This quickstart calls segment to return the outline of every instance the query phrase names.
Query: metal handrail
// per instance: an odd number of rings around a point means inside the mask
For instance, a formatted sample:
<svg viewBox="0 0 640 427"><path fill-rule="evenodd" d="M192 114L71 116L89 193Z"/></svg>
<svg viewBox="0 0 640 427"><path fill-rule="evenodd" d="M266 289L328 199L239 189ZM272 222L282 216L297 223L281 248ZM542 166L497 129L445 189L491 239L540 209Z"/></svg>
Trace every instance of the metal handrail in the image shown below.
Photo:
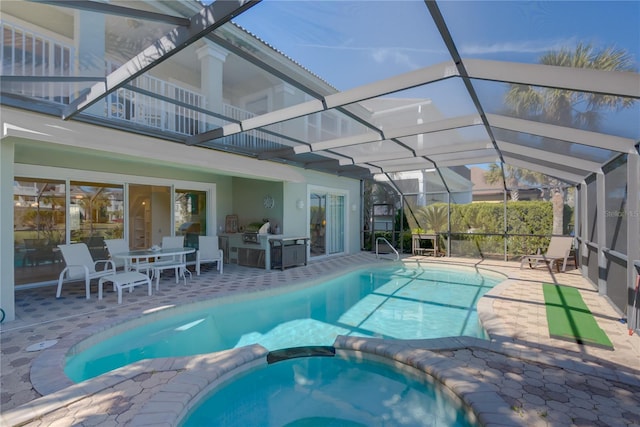
<svg viewBox="0 0 640 427"><path fill-rule="evenodd" d="M379 242L380 240L384 241L387 245L388 247L392 249L396 256L395 262L396 260L397 262L400 258L398 251L396 250L386 238L382 237L377 237L376 240L376 258L379 258Z"/></svg>

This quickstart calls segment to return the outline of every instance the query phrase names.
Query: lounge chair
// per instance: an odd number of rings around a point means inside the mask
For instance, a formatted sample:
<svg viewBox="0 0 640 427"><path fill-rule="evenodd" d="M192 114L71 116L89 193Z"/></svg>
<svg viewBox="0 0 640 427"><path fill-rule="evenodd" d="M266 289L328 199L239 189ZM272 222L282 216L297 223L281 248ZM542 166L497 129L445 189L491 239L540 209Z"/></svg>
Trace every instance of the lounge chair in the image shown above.
<svg viewBox="0 0 640 427"><path fill-rule="evenodd" d="M60 274L57 287L56 298L60 298L63 281L70 281L85 280L86 299L90 299L90 280L113 274L116 272L115 263L111 260L100 260L94 261L86 244L84 243L74 243L76 244L58 245L66 265ZM103 268L98 269L99 265Z"/></svg>
<svg viewBox="0 0 640 427"><path fill-rule="evenodd" d="M219 249L218 238L217 236L204 236L200 235L198 241L198 246L199 248L196 253L196 271L197 275L200 275L201 264L212 263L217 263L217 270L221 275L223 272L223 251Z"/></svg>
<svg viewBox="0 0 640 427"><path fill-rule="evenodd" d="M573 245L574 237L558 236L552 236L550 240L549 246L545 254L527 255L522 258L520 268L522 269L527 262L530 268L536 268L539 261L547 264L550 269L553 269L554 263L558 272L565 272L567 262ZM560 271L560 261L562 261L562 268Z"/></svg>

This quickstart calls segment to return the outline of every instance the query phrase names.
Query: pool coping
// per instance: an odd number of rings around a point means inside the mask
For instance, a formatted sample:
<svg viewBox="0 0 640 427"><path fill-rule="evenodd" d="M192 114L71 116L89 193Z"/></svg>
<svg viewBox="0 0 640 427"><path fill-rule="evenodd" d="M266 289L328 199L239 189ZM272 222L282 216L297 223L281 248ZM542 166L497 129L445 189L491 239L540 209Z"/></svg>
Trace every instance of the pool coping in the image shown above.
<svg viewBox="0 0 640 427"><path fill-rule="evenodd" d="M348 360L353 359L376 361L398 369L414 368L425 375L452 398L452 403L468 413L471 419L487 427L496 426L520 426L519 421L507 403L497 394L496 386L478 381L460 374L460 363L443 355L405 343L372 338L338 336L333 345L337 355ZM264 367L268 365L266 357L269 352L258 344L246 347L244 352L235 353L234 357L244 357L246 363L237 365L227 364L224 368L198 370L196 375L192 372L181 372L173 378L147 401L140 411L132 418L129 425L137 427L156 426L162 422L174 426L180 425L186 415L211 391L237 376L255 367ZM470 342L446 343L456 347L472 345L475 338L469 338Z"/></svg>

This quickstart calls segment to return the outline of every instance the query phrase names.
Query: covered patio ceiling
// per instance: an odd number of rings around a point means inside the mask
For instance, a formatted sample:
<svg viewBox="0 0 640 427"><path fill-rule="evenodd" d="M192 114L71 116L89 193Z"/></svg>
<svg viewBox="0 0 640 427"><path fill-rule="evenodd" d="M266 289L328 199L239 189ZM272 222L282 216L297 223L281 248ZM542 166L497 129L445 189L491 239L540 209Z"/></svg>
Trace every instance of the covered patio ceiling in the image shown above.
<svg viewBox="0 0 640 427"><path fill-rule="evenodd" d="M372 1L220 1L200 3L195 1L156 1L152 12L148 2L114 1L109 2L75 1L35 1L34 8L46 3L57 9L91 11L113 16L112 26L123 20L155 31L132 33L128 38L140 37L140 50L127 55L121 66L103 78L83 72L68 77L10 76L3 71L2 104L59 116L63 120L78 120L174 141L365 180L379 174L497 163L542 173L574 185L623 153L637 152L640 135L640 75L637 68L640 55L639 2L618 2ZM233 119L220 110L190 105L132 83L173 61L183 63L182 52L205 40L224 49L233 60L269 81L287 84L307 95L284 108L273 108L247 119ZM186 135L144 128L134 123L97 116L90 111L122 87L207 116L207 127ZM25 81L76 88L66 105L29 97L15 89ZM302 137L295 131L303 123L326 123L329 112L339 130L328 136ZM261 149L236 146L232 137L257 130L273 139ZM148 42L141 41L159 30L163 33Z"/></svg>

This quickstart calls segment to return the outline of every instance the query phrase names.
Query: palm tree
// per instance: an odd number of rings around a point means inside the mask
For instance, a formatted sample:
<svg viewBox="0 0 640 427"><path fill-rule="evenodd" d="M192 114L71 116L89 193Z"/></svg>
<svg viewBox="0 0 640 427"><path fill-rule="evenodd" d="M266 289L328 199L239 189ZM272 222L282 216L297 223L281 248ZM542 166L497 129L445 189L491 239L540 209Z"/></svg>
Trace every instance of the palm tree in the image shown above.
<svg viewBox="0 0 640 427"><path fill-rule="evenodd" d="M601 110L605 109L618 111L629 107L633 105L635 99L595 93L579 92L565 89L545 88L528 85L515 84L510 86L505 99L507 105L511 108L510 112L518 117L563 126L569 126L594 131L598 130L602 119ZM563 49L559 51L547 53L540 58L539 63L546 65L594 69L608 71L635 71L633 58L626 51L612 47L597 51L592 45L579 43L574 50Z"/></svg>
<svg viewBox="0 0 640 427"><path fill-rule="evenodd" d="M448 217L447 212L448 208L446 204L433 204L425 207L421 207L417 213L418 220L420 221L419 226L431 233L438 233L446 230L448 226Z"/></svg>
<svg viewBox="0 0 640 427"><path fill-rule="evenodd" d="M506 103L511 110L506 113L521 118L562 126L566 126L593 131L598 131L603 118L601 112L608 110L620 110L631 107L634 103L635 99L616 96L526 85L515 84L510 86L505 98ZM609 71L636 71L633 57L624 50L612 47L597 50L590 44L579 43L574 49L564 49L547 53L540 58L539 63L546 65L593 69ZM552 195L554 222L553 234L562 234L563 227L562 218L563 212L564 192L558 180L550 180L545 183L552 185ZM543 137L541 147L557 147L557 142Z"/></svg>
<svg viewBox="0 0 640 427"><path fill-rule="evenodd" d="M507 187L510 191L511 200L515 201L519 201L519 188L520 184L526 184L531 185L539 182L541 174L522 168L509 165L504 165L504 171L505 173L504 180ZM503 177L502 168L496 163L492 163L487 171L484 175L485 182L489 184L502 183Z"/></svg>
<svg viewBox="0 0 640 427"><path fill-rule="evenodd" d="M77 200L76 203L81 206L85 214L85 218L88 219L90 230L90 236L94 236L94 231L95 223L100 222L100 215L102 210L111 206L111 201L104 192L105 188L103 187L85 187L86 192L85 197Z"/></svg>

